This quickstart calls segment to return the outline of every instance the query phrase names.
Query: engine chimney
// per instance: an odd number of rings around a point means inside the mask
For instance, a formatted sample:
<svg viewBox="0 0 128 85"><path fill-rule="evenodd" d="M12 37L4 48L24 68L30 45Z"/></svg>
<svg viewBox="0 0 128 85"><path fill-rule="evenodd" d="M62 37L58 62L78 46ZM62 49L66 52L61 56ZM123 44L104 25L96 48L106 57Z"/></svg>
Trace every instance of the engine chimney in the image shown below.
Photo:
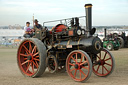
<svg viewBox="0 0 128 85"><path fill-rule="evenodd" d="M104 36L106 39L106 27L104 30Z"/></svg>
<svg viewBox="0 0 128 85"><path fill-rule="evenodd" d="M92 28L92 4L85 4L86 16L86 30L89 31L89 37L91 35L90 32Z"/></svg>

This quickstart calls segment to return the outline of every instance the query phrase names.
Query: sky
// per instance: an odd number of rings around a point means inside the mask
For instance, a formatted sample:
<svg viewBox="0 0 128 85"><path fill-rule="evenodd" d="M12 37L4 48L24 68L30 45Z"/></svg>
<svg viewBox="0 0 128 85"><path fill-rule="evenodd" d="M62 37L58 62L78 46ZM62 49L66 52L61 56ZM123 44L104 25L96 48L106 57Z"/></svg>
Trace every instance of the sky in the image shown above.
<svg viewBox="0 0 128 85"><path fill-rule="evenodd" d="M22 26L24 26L27 21L30 21L28 22L32 23L32 18L33 14L36 19L38 19L41 24L46 21L56 20L61 19L67 18L80 16L84 16L85 14L85 10L84 5L88 3L90 3L93 5L92 10L92 25L95 26L102 26L121 25L128 25L128 0L0 0L0 26L5 26L18 24Z"/></svg>

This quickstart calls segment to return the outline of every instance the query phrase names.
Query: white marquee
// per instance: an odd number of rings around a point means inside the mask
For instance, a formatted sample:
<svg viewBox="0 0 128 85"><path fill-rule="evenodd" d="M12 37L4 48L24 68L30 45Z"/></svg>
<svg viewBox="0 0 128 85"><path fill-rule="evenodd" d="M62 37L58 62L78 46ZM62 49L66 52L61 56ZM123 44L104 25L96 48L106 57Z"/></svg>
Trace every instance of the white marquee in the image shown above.
<svg viewBox="0 0 128 85"><path fill-rule="evenodd" d="M14 36L23 36L24 32L24 30L20 29L0 29L0 36L11 36L9 37Z"/></svg>

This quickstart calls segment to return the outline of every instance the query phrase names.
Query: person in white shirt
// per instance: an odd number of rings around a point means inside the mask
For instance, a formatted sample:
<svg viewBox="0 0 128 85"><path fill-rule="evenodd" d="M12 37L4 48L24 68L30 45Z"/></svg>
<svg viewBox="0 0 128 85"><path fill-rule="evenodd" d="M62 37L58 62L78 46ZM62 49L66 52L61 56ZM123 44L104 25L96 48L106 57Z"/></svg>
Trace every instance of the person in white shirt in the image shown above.
<svg viewBox="0 0 128 85"><path fill-rule="evenodd" d="M30 22L26 22L26 26L24 28L25 33L24 36L25 38L29 38L33 36L32 28L30 26Z"/></svg>

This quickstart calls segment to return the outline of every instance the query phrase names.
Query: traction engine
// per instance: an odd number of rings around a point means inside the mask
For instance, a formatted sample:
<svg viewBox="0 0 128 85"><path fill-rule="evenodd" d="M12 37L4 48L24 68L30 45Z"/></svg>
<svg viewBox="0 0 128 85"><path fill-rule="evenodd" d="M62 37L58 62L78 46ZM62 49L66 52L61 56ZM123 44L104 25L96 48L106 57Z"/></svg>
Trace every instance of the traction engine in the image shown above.
<svg viewBox="0 0 128 85"><path fill-rule="evenodd" d="M82 16L82 17L86 17L86 29L81 26L80 25L79 20L81 17L70 18L70 26L61 23L55 26L50 30L47 29L47 27L43 27L46 29L42 31L40 30L35 31L35 35L31 38L27 38L22 41L18 49L17 54L17 59L19 68L21 72L24 76L33 77L38 77L42 75L45 71L47 67L50 73L61 72L67 72L70 77L74 80L77 81L84 82L89 79L92 73L92 72L98 76L100 76L104 77L109 75L113 72L114 66L115 65L114 58L110 52L106 49L102 47L102 45L101 41L99 37L95 37L92 35L96 32L96 28L92 28L92 15L91 11L92 7L92 4L85 4L86 16ZM44 22L44 24L59 21L57 20L53 21ZM63 20L59 20L60 22ZM66 22L66 19L62 19L65 20Z"/></svg>

